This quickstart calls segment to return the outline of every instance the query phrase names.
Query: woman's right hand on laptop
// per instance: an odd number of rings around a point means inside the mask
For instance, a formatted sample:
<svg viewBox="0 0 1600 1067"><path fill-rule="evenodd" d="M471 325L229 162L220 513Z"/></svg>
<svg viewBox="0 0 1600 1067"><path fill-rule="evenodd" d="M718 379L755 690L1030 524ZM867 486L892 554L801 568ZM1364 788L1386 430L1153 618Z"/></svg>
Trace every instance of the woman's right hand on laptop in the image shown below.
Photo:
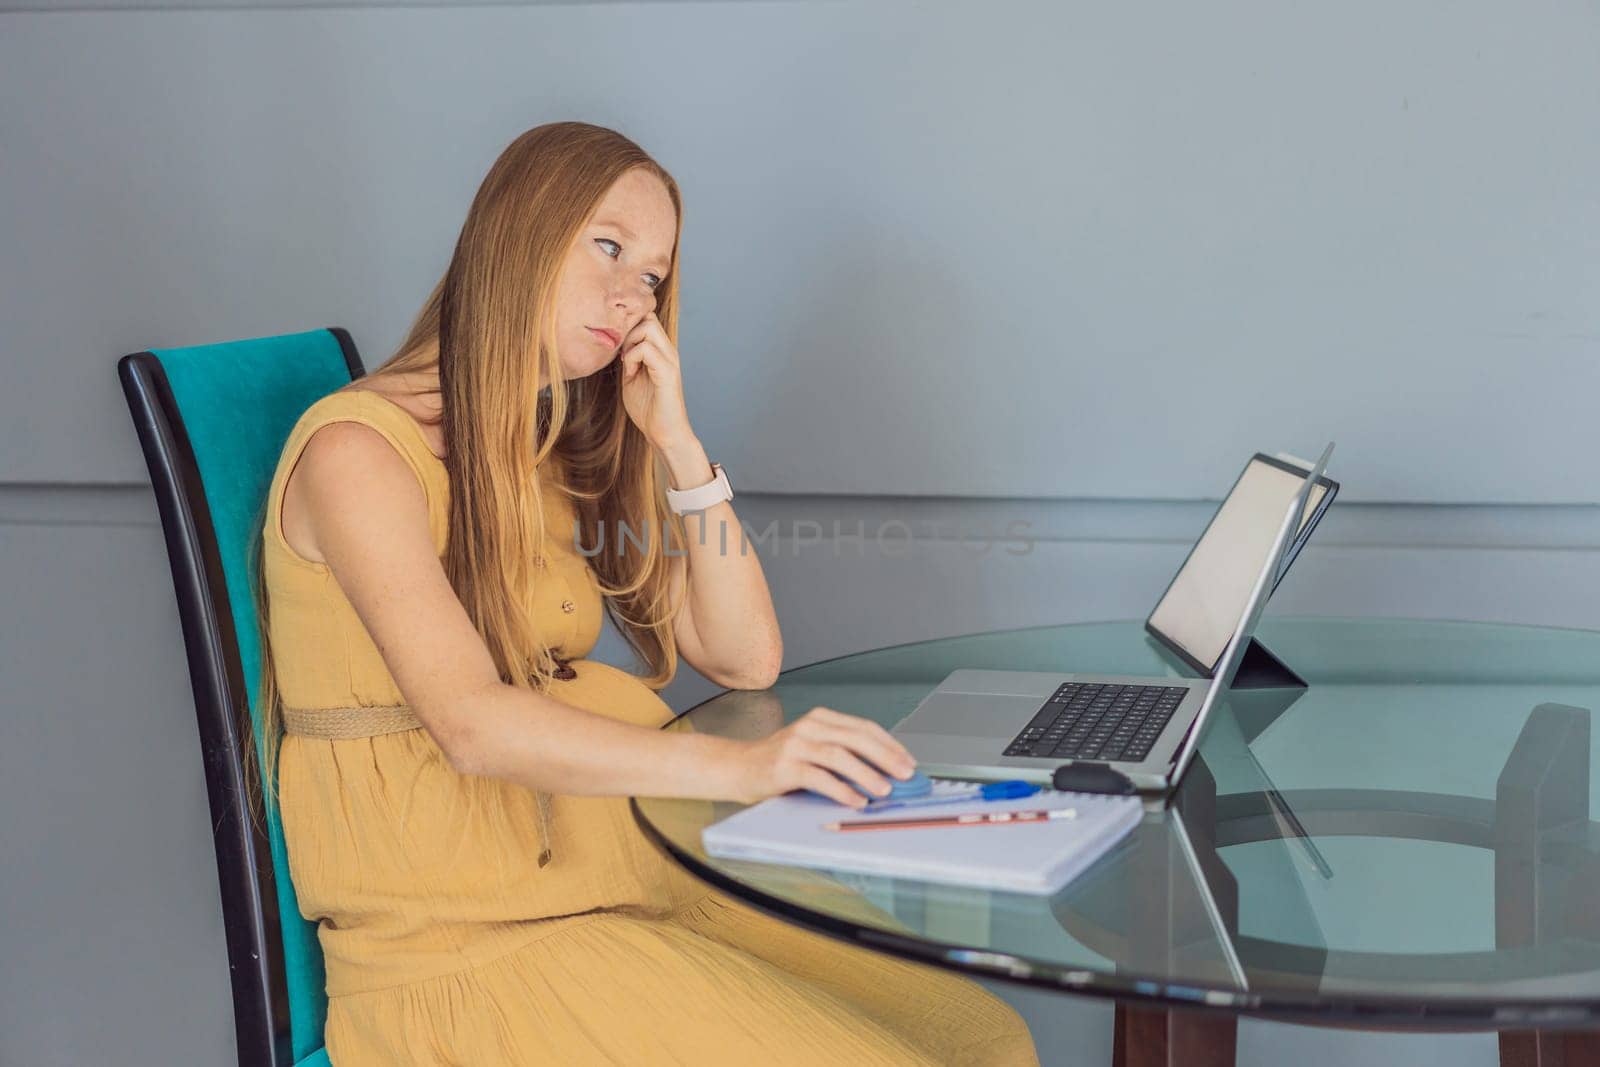
<svg viewBox="0 0 1600 1067"><path fill-rule="evenodd" d="M875 798L887 795L891 787L889 775L902 780L910 777L916 766L914 758L884 727L868 719L819 706L809 710L795 721L760 740L743 742L749 747L742 753L742 788L737 799L746 804L796 790L810 790L859 810L868 800L848 783L854 781Z"/></svg>

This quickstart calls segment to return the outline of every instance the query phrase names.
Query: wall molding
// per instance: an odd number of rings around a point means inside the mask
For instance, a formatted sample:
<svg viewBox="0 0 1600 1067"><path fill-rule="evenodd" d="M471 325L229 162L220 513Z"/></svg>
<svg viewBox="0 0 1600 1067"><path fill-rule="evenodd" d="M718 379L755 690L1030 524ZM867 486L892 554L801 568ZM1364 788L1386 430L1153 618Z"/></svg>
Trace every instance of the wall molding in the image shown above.
<svg viewBox="0 0 1600 1067"><path fill-rule="evenodd" d="M734 506L742 524L756 538L772 533L780 540L822 541L861 542L866 549L899 541L966 542L976 550L988 541L993 552L1024 555L1027 542L1191 544L1219 504L1216 500L1117 500L1074 498L986 498L788 494L739 492ZM1318 544L1351 548L1394 548L1440 547L1501 550L1590 551L1600 549L1600 505L1466 505L1336 502L1317 533ZM0 525L158 525L158 516L150 486L118 484L0 483Z"/></svg>

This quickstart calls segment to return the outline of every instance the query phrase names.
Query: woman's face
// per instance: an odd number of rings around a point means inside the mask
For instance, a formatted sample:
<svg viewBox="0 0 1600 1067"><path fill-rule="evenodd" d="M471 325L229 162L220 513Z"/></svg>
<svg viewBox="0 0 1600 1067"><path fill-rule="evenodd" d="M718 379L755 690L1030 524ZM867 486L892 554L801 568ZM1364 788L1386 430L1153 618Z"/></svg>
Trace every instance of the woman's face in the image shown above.
<svg viewBox="0 0 1600 1067"><path fill-rule="evenodd" d="M676 231L676 216L666 186L654 175L639 167L623 174L604 196L590 221L579 232L566 257L558 296L557 335L562 372L568 379L584 377L599 371L618 357L622 340L657 306L657 295L669 268ZM610 331L613 336L607 338L596 331Z"/></svg>

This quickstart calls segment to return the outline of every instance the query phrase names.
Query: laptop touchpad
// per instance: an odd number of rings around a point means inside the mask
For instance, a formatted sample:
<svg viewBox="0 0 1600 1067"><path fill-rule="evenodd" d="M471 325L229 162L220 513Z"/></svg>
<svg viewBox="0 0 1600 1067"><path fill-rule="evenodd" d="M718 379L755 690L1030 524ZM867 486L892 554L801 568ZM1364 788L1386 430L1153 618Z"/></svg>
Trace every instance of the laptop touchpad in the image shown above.
<svg viewBox="0 0 1600 1067"><path fill-rule="evenodd" d="M991 695L937 693L929 696L919 709L906 719L899 728L920 733L992 738L1020 730L1040 708L1041 698Z"/></svg>

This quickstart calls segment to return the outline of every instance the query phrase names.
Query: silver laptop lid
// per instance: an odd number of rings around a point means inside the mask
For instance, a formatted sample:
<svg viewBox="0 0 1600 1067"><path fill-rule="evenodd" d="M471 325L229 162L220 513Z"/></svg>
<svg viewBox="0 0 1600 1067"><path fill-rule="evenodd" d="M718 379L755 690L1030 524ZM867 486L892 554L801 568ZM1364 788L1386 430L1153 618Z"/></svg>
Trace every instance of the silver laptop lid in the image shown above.
<svg viewBox="0 0 1600 1067"><path fill-rule="evenodd" d="M1168 783L1173 786L1179 782L1198 748L1206 721L1222 692L1230 686L1242 660L1244 651L1264 608L1268 590L1272 587L1294 533L1299 528L1314 486L1323 473L1335 444L1329 442L1286 510L1282 523L1264 562L1243 612L1213 676L1197 715L1176 758Z"/></svg>

